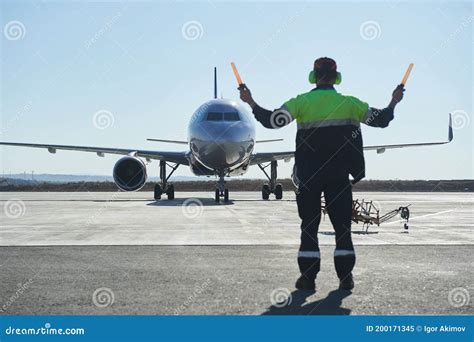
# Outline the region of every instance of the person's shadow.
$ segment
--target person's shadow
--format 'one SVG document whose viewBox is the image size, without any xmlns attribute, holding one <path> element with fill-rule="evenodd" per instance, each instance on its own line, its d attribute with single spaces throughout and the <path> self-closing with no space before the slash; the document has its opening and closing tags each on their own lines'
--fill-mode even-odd
<svg viewBox="0 0 474 342">
<path fill-rule="evenodd" d="M 305 304 L 306 298 L 307 298 L 315 293 L 315 291 L 301 290 L 296 290 L 292 292 L 285 302 L 275 304 L 268 308 L 262 315 L 348 315 L 352 312 L 350 309 L 341 307 L 343 299 L 352 294 L 350 291 L 337 289 L 330 292 L 327 297 L 310 303 Z"/>
</svg>

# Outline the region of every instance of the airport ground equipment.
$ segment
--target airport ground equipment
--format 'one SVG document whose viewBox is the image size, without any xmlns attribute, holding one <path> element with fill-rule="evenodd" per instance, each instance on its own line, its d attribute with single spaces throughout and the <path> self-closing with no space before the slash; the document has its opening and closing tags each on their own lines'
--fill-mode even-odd
<svg viewBox="0 0 474 342">
<path fill-rule="evenodd" d="M 373 201 L 354 199 L 352 205 L 352 222 L 357 224 L 362 223 L 364 232 L 367 233 L 370 226 L 374 224 L 378 226 L 383 223 L 388 221 L 398 215 L 403 224 L 405 230 L 408 230 L 409 226 L 408 225 L 410 214 L 409 206 L 401 206 L 382 215 L 380 214 L 380 210 Z M 327 212 L 327 211 L 324 195 L 321 198 L 321 209 L 324 216 Z"/>
</svg>

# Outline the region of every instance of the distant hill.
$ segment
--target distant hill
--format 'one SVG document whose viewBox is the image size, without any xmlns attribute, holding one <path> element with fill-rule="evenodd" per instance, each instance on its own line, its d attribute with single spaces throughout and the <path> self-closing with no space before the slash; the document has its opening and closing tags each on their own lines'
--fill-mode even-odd
<svg viewBox="0 0 474 342">
<path fill-rule="evenodd" d="M 474 180 L 364 180 L 354 185 L 354 191 L 405 192 L 474 192 Z M 0 191 L 36 191 L 40 192 L 57 191 L 69 192 L 88 191 L 117 191 L 117 187 L 113 182 L 108 180 L 94 181 L 90 180 L 82 181 L 60 181 L 58 177 L 54 182 L 52 181 L 28 180 L 20 179 L 0 178 Z M 185 177 L 176 177 L 175 184 L 176 191 L 212 191 L 215 187 L 215 180 L 199 180 L 197 182 L 195 177 L 187 177 L 194 180 L 186 180 Z M 258 179 L 233 179 L 226 182 L 230 191 L 260 191 L 264 180 Z M 290 179 L 278 180 L 282 183 L 284 190 L 292 190 L 294 187 Z M 154 184 L 158 179 L 152 179 L 139 191 L 153 191 Z"/>
</svg>

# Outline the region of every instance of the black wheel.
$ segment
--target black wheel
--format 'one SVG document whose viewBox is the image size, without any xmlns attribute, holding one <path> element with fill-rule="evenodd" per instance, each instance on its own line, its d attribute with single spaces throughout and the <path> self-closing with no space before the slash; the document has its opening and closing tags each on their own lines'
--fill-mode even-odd
<svg viewBox="0 0 474 342">
<path fill-rule="evenodd" d="M 281 200 L 283 195 L 283 191 L 282 186 L 279 182 L 277 185 L 276 183 L 274 194 L 275 192 L 275 197 L 277 200 Z"/>
<path fill-rule="evenodd" d="M 229 200 L 229 191 L 230 190 L 226 189 L 224 191 L 224 202 L 228 202 Z"/>
<path fill-rule="evenodd" d="M 161 199 L 161 196 L 163 192 L 161 187 L 160 184 L 155 184 L 154 191 L 154 199 L 157 200 Z"/>
<path fill-rule="evenodd" d="M 262 199 L 264 200 L 268 200 L 269 198 L 270 193 L 270 189 L 268 184 L 264 184 L 262 187 Z"/>
<path fill-rule="evenodd" d="M 169 200 L 173 200 L 175 196 L 174 187 L 173 183 L 172 185 L 171 183 L 168 187 L 167 193 L 168 199 Z"/>
<path fill-rule="evenodd" d="M 215 202 L 218 203 L 219 203 L 220 199 L 220 193 L 218 189 L 216 189 L 215 192 Z"/>
</svg>

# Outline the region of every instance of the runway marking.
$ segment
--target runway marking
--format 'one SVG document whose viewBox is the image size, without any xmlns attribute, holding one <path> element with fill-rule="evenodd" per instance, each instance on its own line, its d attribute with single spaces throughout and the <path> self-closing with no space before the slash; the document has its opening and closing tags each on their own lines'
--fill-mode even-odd
<svg viewBox="0 0 474 342">
<path fill-rule="evenodd" d="M 428 217 L 435 216 L 446 213 L 455 211 L 458 209 L 456 208 L 457 209 L 453 209 L 440 212 L 434 213 L 418 216 L 412 218 L 411 217 L 409 221 L 417 220 L 418 219 Z M 392 221 L 394 222 L 390 222 L 383 224 L 386 225 L 391 225 L 397 223 L 401 224 L 400 223 L 400 221 Z"/>
</svg>

